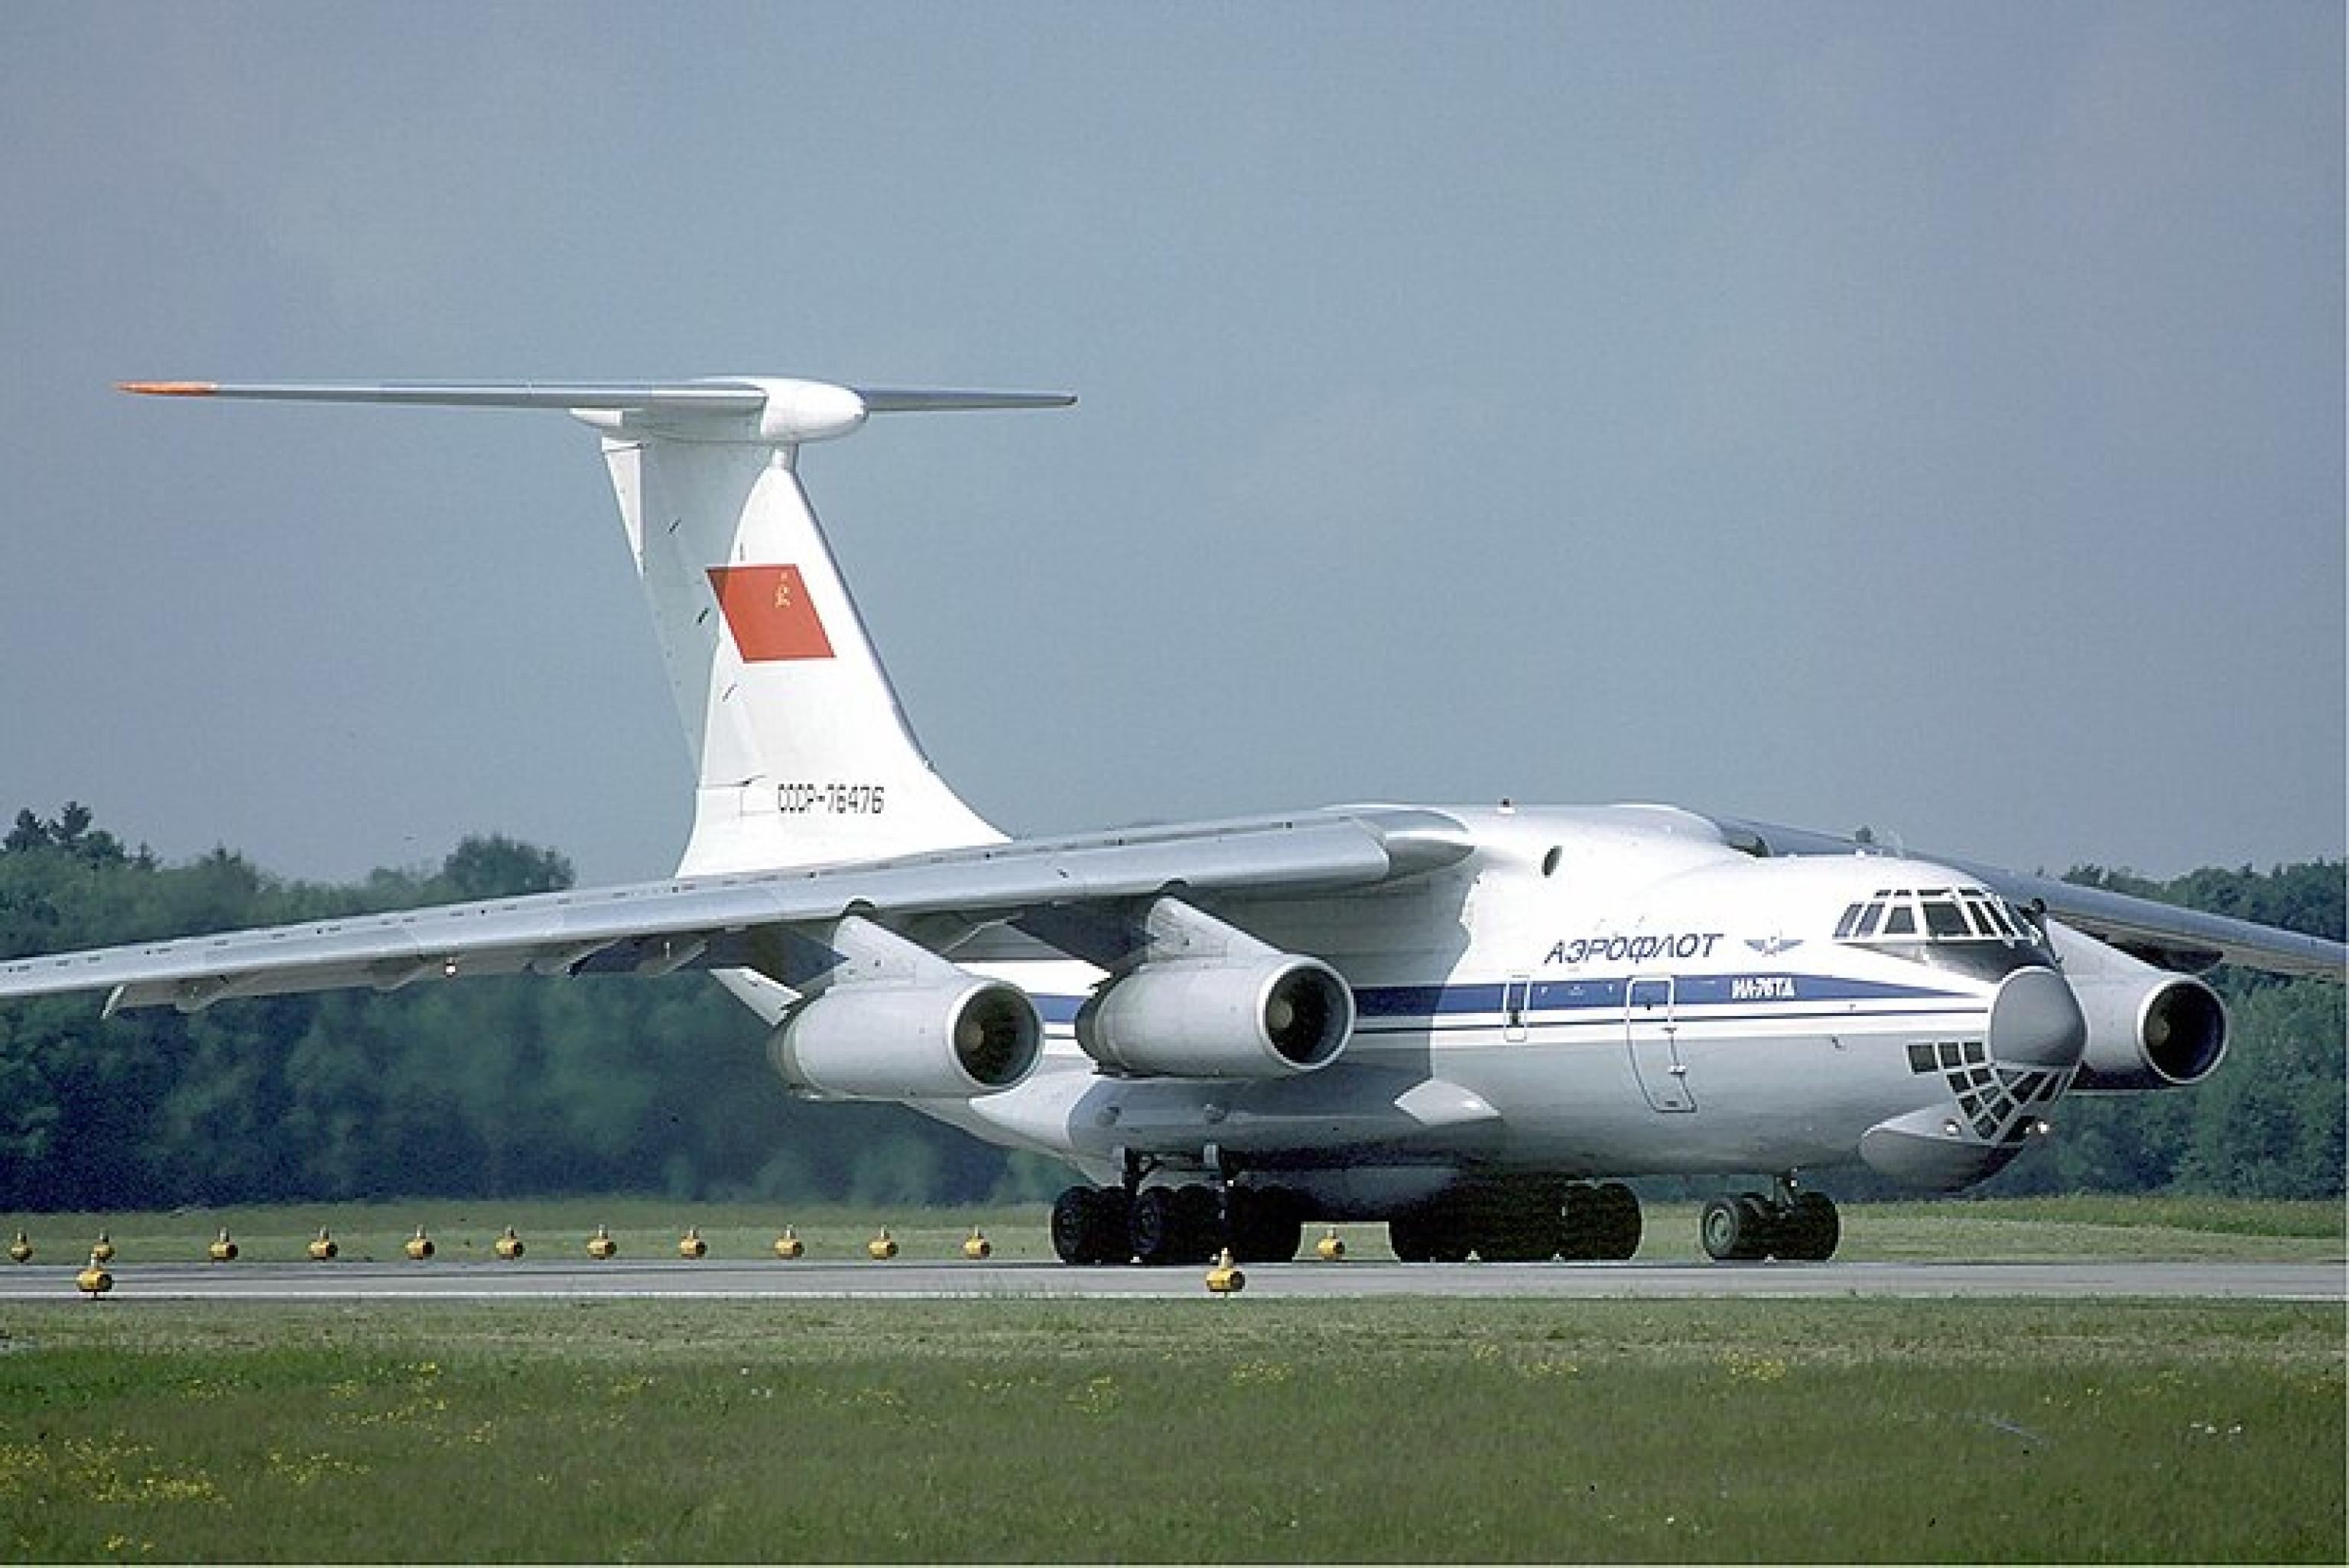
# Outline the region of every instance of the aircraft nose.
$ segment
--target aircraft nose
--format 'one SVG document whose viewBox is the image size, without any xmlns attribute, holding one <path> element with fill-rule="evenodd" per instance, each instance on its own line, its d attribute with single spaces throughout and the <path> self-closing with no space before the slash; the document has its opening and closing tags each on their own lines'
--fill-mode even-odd
<svg viewBox="0 0 2349 1568">
<path fill-rule="evenodd" d="M 2071 1068 L 2080 1061 L 2087 1037 L 2087 1023 L 2071 986 L 2057 972 L 2042 966 L 2017 970 L 2006 977 L 1993 1000 L 1989 1026 L 1989 1043 L 1992 1057 L 2002 1063 L 2053 1068 Z"/>
</svg>

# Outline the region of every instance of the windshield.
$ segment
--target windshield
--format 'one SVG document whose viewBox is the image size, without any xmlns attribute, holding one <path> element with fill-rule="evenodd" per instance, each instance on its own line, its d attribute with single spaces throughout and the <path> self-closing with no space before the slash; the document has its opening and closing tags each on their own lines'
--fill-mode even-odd
<svg viewBox="0 0 2349 1568">
<path fill-rule="evenodd" d="M 1977 886 L 1878 889 L 1868 899 L 1853 903 L 1845 910 L 1835 931 L 1837 942 L 1990 978 L 2029 965 L 2054 965 L 2042 931 L 2032 918 L 1990 890 Z"/>
</svg>

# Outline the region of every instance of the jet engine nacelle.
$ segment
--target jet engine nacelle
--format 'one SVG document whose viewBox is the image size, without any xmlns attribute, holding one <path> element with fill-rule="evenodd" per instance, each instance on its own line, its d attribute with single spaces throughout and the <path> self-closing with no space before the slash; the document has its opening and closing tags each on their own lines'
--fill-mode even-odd
<svg viewBox="0 0 2349 1568">
<path fill-rule="evenodd" d="M 2145 978 L 2118 977 L 2074 980 L 2074 988 L 2090 1027 L 2075 1090 L 2138 1090 L 2190 1086 L 2207 1078 L 2225 1056 L 2226 1020 L 2222 1004 L 2209 987 L 2195 978 L 2156 972 Z"/>
<path fill-rule="evenodd" d="M 2225 1055 L 2227 1023 L 2224 1006 L 2215 993 L 2199 979 L 2154 967 L 2085 935 L 2051 922 L 2051 936 L 2089 1028 L 2075 1091 L 2127 1092 L 2190 1086 L 2205 1079 L 2217 1068 Z"/>
<path fill-rule="evenodd" d="M 838 985 L 800 1006 L 770 1037 L 767 1054 L 776 1071 L 795 1088 L 828 1098 L 884 1099 L 972 1098 L 1012 1088 L 1032 1072 L 1040 1055 L 1041 1025 L 1029 997 L 1009 984 L 970 976 L 962 985 Z"/>
<path fill-rule="evenodd" d="M 1232 961 L 1149 964 L 1098 990 L 1079 1011 L 1074 1026 L 1080 1047 L 1102 1066 L 1137 1075 L 1233 1078 L 1278 1078 L 1313 1071 L 1335 1060 L 1350 1039 L 1356 1014 L 1351 990 L 1340 975 L 1318 960 L 1275 953 Z"/>
</svg>

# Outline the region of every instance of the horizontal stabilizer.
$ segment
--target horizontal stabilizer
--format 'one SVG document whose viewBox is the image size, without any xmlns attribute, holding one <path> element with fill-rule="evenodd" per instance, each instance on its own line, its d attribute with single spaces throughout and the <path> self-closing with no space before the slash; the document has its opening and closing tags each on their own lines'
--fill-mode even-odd
<svg viewBox="0 0 2349 1568">
<path fill-rule="evenodd" d="M 290 401 L 627 410 L 636 409 L 743 415 L 759 413 L 767 399 L 763 388 L 748 382 L 626 383 L 221 383 L 196 381 L 129 381 L 118 384 L 121 390 L 140 395 Z"/>
<path fill-rule="evenodd" d="M 754 419 L 771 426 L 779 414 L 787 427 L 798 417 L 800 439 L 846 432 L 872 413 L 1062 407 L 1077 400 L 1068 393 L 850 387 L 812 381 L 757 377 L 670 382 L 231 383 L 178 380 L 121 382 L 120 390 L 146 396 L 473 407 L 513 407 L 647 415 L 666 419 L 707 418 Z M 822 408 L 827 428 L 818 429 L 801 411 Z"/>
<path fill-rule="evenodd" d="M 1014 392 L 854 388 L 856 395 L 871 413 L 1061 407 L 1075 404 L 1074 394 L 1053 392 Z"/>
<path fill-rule="evenodd" d="M 680 382 L 355 383 L 133 381 L 118 384 L 124 392 L 164 397 L 478 407 L 545 408 L 567 411 L 608 434 L 626 436 L 674 434 L 698 440 L 751 441 L 784 448 L 853 433 L 873 413 L 1061 407 L 1075 403 L 1071 394 L 895 388 L 864 390 L 823 382 L 764 377 L 712 378 Z"/>
</svg>

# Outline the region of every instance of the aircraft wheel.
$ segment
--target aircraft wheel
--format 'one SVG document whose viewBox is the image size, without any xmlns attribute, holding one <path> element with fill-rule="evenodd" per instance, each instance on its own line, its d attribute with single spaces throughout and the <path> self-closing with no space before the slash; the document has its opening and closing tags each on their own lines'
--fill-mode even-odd
<svg viewBox="0 0 2349 1568">
<path fill-rule="evenodd" d="M 1474 1240 L 1478 1256 L 1490 1263 L 1519 1263 L 1541 1261 L 1554 1256 L 1559 1249 L 1561 1197 L 1558 1186 L 1537 1180 L 1505 1184 L 1489 1192 L 1475 1210 Z"/>
<path fill-rule="evenodd" d="M 1409 1264 L 1433 1262 L 1438 1231 L 1434 1218 L 1423 1211 L 1390 1218 L 1388 1227 L 1390 1246 L 1399 1260 Z"/>
<path fill-rule="evenodd" d="M 1460 1264 L 1467 1261 L 1473 1249 L 1470 1240 L 1457 1228 L 1455 1221 L 1445 1221 L 1439 1223 L 1431 1254 L 1431 1261 L 1444 1264 Z"/>
<path fill-rule="evenodd" d="M 1150 1187 L 1133 1195 L 1128 1230 L 1131 1256 L 1144 1265 L 1157 1266 L 1184 1262 L 1191 1255 L 1177 1188 Z"/>
<path fill-rule="evenodd" d="M 1054 1252 L 1062 1263 L 1076 1266 L 1122 1262 L 1127 1239 L 1123 1191 L 1076 1185 L 1064 1191 L 1054 1202 L 1050 1225 Z"/>
<path fill-rule="evenodd" d="M 1455 1264 L 1466 1262 L 1476 1243 L 1474 1229 L 1477 1216 L 1470 1198 L 1456 1191 L 1411 1212 L 1410 1215 L 1389 1221 L 1390 1241 L 1404 1261 Z M 1407 1243 L 1416 1255 L 1406 1254 L 1402 1249 Z"/>
<path fill-rule="evenodd" d="M 1054 1253 L 1063 1264 L 1078 1265 L 1092 1262 L 1090 1243 L 1094 1206 L 1092 1200 L 1093 1189 L 1087 1187 L 1070 1187 L 1058 1195 L 1052 1206 L 1049 1228 Z"/>
<path fill-rule="evenodd" d="M 1779 1256 L 1795 1261 L 1824 1262 L 1832 1257 L 1840 1241 L 1839 1212 L 1832 1200 L 1820 1192 L 1798 1193 L 1780 1222 Z"/>
<path fill-rule="evenodd" d="M 1101 1203 L 1100 1263 L 1121 1265 L 1131 1262 L 1131 1220 L 1133 1197 L 1123 1185 L 1098 1189 Z"/>
<path fill-rule="evenodd" d="M 1226 1196 L 1226 1233 L 1236 1261 L 1243 1263 L 1289 1262 L 1296 1258 L 1303 1239 L 1303 1208 L 1294 1193 L 1280 1188 L 1264 1189 L 1235 1188 Z"/>
<path fill-rule="evenodd" d="M 1594 1188 L 1598 1216 L 1597 1237 L 1591 1257 L 1614 1261 L 1630 1260 L 1637 1252 L 1642 1236 L 1643 1222 L 1639 1198 L 1628 1185 L 1610 1181 Z"/>
<path fill-rule="evenodd" d="M 1599 1257 L 1601 1200 L 1597 1191 L 1586 1182 L 1568 1183 L 1561 1198 L 1557 1256 L 1568 1262 L 1586 1261 Z"/>
<path fill-rule="evenodd" d="M 1764 1256 L 1766 1247 L 1757 1244 L 1762 1239 L 1742 1197 L 1738 1199 L 1715 1198 L 1704 1205 L 1700 1217 L 1700 1239 L 1705 1253 L 1715 1261 L 1748 1261 Z"/>
<path fill-rule="evenodd" d="M 1177 1188 L 1174 1194 L 1179 1242 L 1178 1261 L 1204 1264 L 1213 1262 L 1223 1242 L 1224 1227 L 1223 1203 L 1216 1189 L 1194 1182 Z"/>
<path fill-rule="evenodd" d="M 1778 1253 L 1785 1243 L 1785 1230 L 1781 1211 L 1769 1199 L 1759 1193 L 1746 1192 L 1738 1195 L 1734 1202 L 1738 1205 L 1744 1223 L 1744 1243 L 1747 1258 L 1759 1260 Z"/>
</svg>

